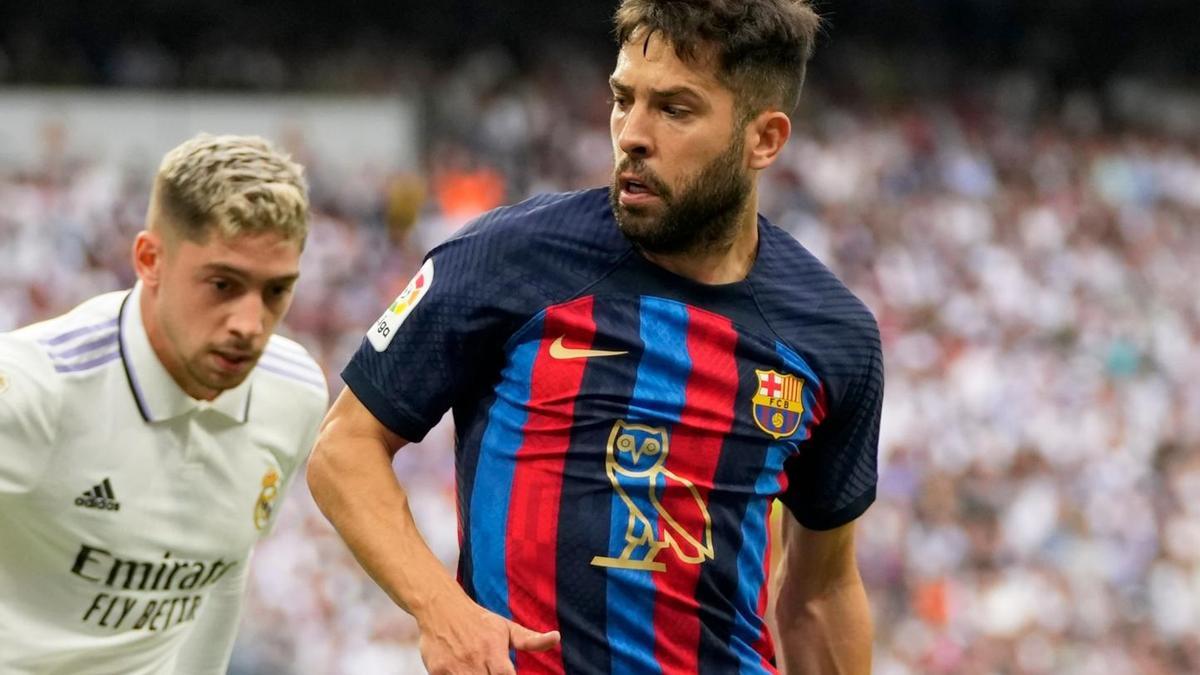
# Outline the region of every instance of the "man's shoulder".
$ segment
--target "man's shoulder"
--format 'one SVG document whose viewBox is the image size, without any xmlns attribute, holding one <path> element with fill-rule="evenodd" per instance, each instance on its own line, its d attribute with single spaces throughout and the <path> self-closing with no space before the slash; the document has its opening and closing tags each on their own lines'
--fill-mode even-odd
<svg viewBox="0 0 1200 675">
<path fill-rule="evenodd" d="M 272 335 L 256 367 L 259 372 L 256 381 L 279 390 L 287 400 L 304 401 L 309 412 L 315 410 L 317 415 L 323 415 L 328 402 L 328 389 L 324 372 L 317 362 L 300 343 L 278 334 Z"/>
<path fill-rule="evenodd" d="M 436 269 L 435 281 L 443 290 L 443 298 L 451 296 L 468 305 L 501 308 L 504 314 L 523 316 L 568 298 L 602 277 L 614 267 L 631 248 L 616 225 L 603 188 L 575 192 L 543 195 L 486 213 L 428 254 Z"/>
<path fill-rule="evenodd" d="M 627 245 L 615 225 L 608 201 L 607 190 L 602 187 L 579 191 L 537 195 L 515 204 L 494 209 L 478 217 L 432 252 L 460 249 L 492 253 L 495 258 L 508 264 L 530 259 L 531 247 L 536 247 L 539 255 L 533 259 L 542 259 L 542 254 L 552 254 L 556 251 L 570 251 L 580 256 L 625 250 Z"/>
<path fill-rule="evenodd" d="M 328 390 L 323 370 L 303 346 L 297 342 L 279 335 L 272 335 L 256 367 L 250 403 L 250 422 L 259 428 L 258 432 L 276 440 L 270 444 L 285 472 L 289 473 L 299 466 L 308 455 L 320 424 L 328 408 Z"/>
<path fill-rule="evenodd" d="M 761 266 L 756 285 L 755 292 L 769 323 L 788 341 L 799 334 L 810 336 L 816 331 L 839 343 L 877 347 L 879 341 L 878 326 L 874 315 L 864 302 L 831 270 L 790 234 L 764 220 L 763 237 L 760 247 Z"/>
<path fill-rule="evenodd" d="M 63 314 L 16 329 L 9 334 L 19 339 L 60 344 L 76 336 L 81 336 L 99 331 L 111 325 L 114 329 L 124 300 L 128 293 L 127 289 L 102 294 L 89 298 Z"/>
<path fill-rule="evenodd" d="M 465 237 L 524 233 L 533 234 L 540 233 L 546 226 L 561 226 L 565 228 L 564 234 L 594 235 L 596 230 L 611 221 L 611 210 L 609 205 L 607 188 L 592 188 L 578 191 L 538 194 L 515 204 L 498 207 L 482 214 L 467 225 L 452 240 Z"/>
<path fill-rule="evenodd" d="M 118 326 L 121 307 L 128 294 L 127 290 L 102 294 L 86 300 L 64 314 L 23 327 L 6 334 L 0 334 L 11 354 L 19 353 L 32 360 L 27 364 L 32 368 L 45 370 L 48 376 L 81 375 L 91 372 L 118 360 L 120 356 Z"/>
<path fill-rule="evenodd" d="M 86 414 L 104 400 L 88 382 L 105 382 L 106 370 L 119 362 L 120 354 L 117 320 L 124 292 L 96 296 L 64 314 L 8 333 L 0 333 L 0 392 L 10 438 L 21 437 L 34 446 L 52 444 L 60 432 L 60 424 L 77 419 L 77 415 L 61 415 L 69 400 L 72 409 Z"/>
</svg>

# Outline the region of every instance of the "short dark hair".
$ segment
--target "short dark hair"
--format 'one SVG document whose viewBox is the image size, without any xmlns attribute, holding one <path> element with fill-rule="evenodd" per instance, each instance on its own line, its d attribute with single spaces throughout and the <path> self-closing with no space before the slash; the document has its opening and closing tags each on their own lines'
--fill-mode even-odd
<svg viewBox="0 0 1200 675">
<path fill-rule="evenodd" d="M 623 0 L 614 17 L 615 34 L 619 45 L 626 45 L 640 28 L 646 28 L 645 41 L 658 32 L 668 41 L 682 60 L 695 63 L 703 50 L 714 48 L 718 79 L 736 94 L 741 115 L 745 122 L 762 111 L 775 106 L 789 115 L 798 104 L 808 61 L 812 54 L 820 19 L 807 0 Z"/>
</svg>

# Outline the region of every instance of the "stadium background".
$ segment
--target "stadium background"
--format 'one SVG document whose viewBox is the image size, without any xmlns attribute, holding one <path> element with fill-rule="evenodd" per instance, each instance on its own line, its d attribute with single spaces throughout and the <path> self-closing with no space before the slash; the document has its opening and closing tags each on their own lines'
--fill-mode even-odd
<svg viewBox="0 0 1200 675">
<path fill-rule="evenodd" d="M 883 332 L 888 377 L 878 502 L 860 522 L 860 560 L 876 618 L 876 673 L 1200 673 L 1200 295 L 1195 275 L 1200 263 L 1200 4 L 1184 1 L 875 0 L 820 3 L 827 22 L 787 155 L 764 176 L 762 210 L 834 268 L 877 314 Z M 129 286 L 128 241 L 141 225 L 150 177 L 163 150 L 196 131 L 263 133 L 286 145 L 308 166 L 315 216 L 300 289 L 285 329 L 318 356 L 337 392 L 338 372 L 368 326 L 416 268 L 424 251 L 483 209 L 537 192 L 605 183 L 610 172 L 605 79 L 615 53 L 607 32 L 613 2 L 484 1 L 245 4 L 222 0 L 177 3 L 125 2 L 0 3 L 0 331 L 61 312 L 91 293 Z M 294 486 L 274 534 L 260 545 L 232 673 L 420 673 L 415 626 L 363 574 L 315 508 L 301 481 Z M 456 554 L 449 428 L 442 426 L 424 444 L 400 452 L 395 465 L 432 547 L 449 566 Z"/>
</svg>

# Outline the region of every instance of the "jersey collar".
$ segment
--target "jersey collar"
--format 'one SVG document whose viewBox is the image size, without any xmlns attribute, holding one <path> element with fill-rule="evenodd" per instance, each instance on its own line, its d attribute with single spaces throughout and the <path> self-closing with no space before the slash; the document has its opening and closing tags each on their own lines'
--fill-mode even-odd
<svg viewBox="0 0 1200 675">
<path fill-rule="evenodd" d="M 212 402 L 194 399 L 181 389 L 164 367 L 151 347 L 140 310 L 141 283 L 139 281 L 125 298 L 121 307 L 118 328 L 120 349 L 125 370 L 135 401 L 143 418 L 148 422 L 161 422 L 198 410 L 212 410 L 238 423 L 244 423 L 247 419 L 253 373 L 237 387 L 224 391 Z"/>
</svg>

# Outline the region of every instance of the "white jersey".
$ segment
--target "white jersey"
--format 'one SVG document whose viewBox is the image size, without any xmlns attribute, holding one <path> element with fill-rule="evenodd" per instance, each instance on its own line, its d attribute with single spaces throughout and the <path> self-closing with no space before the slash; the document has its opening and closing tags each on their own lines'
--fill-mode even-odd
<svg viewBox="0 0 1200 675">
<path fill-rule="evenodd" d="M 279 336 L 272 337 L 261 360 L 246 381 L 209 402 L 194 400 L 181 390 L 155 356 L 143 326 L 136 289 L 98 296 L 60 317 L 0 336 L 0 674 L 225 673 L 237 628 L 250 551 L 268 527 L 287 486 L 306 458 L 327 405 L 327 390 L 322 371 L 300 345 Z"/>
</svg>

